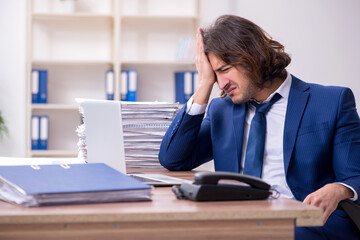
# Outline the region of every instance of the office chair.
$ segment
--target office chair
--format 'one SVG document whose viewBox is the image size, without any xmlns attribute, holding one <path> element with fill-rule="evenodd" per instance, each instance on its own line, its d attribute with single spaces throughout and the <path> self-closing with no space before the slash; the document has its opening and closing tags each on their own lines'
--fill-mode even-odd
<svg viewBox="0 0 360 240">
<path fill-rule="evenodd" d="M 340 202 L 340 206 L 348 215 L 353 221 L 357 227 L 360 234 L 360 205 L 357 204 L 352 201 L 348 200 L 344 200 Z"/>
</svg>

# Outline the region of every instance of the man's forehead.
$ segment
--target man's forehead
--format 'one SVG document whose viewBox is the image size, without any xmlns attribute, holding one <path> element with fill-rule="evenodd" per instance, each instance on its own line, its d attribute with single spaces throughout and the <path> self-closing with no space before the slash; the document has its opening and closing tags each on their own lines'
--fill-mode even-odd
<svg viewBox="0 0 360 240">
<path fill-rule="evenodd" d="M 219 58 L 215 56 L 216 55 L 210 53 L 208 56 L 210 62 L 213 70 L 216 71 L 218 71 L 227 66 L 229 65 L 227 64 Z"/>
</svg>

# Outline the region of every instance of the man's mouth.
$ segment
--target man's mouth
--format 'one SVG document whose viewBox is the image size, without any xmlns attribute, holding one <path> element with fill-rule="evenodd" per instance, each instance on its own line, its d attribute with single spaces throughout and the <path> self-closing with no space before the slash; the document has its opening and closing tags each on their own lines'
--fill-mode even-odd
<svg viewBox="0 0 360 240">
<path fill-rule="evenodd" d="M 229 95 L 229 96 L 233 94 L 236 88 L 237 87 L 231 87 L 226 90 L 227 95 Z"/>
</svg>

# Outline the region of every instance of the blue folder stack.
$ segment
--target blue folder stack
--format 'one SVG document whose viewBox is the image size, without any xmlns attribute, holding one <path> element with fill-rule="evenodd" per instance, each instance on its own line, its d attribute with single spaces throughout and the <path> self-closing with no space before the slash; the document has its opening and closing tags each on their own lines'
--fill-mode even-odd
<svg viewBox="0 0 360 240">
<path fill-rule="evenodd" d="M 46 115 L 32 115 L 31 124 L 31 149 L 34 150 L 47 150 L 48 148 L 49 122 L 49 117 Z"/>
<path fill-rule="evenodd" d="M 10 202 L 27 206 L 36 206 L 66 204 L 93 203 L 106 202 L 137 201 L 145 201 L 150 200 L 151 186 L 145 184 L 131 177 L 119 172 L 103 163 L 87 164 L 38 165 L 6 166 L 0 166 L 0 199 Z"/>
<path fill-rule="evenodd" d="M 137 100 L 137 92 L 138 78 L 138 74 L 137 70 L 133 69 L 128 69 L 130 70 L 122 70 L 120 79 L 121 81 L 121 100 L 124 101 L 136 102 Z"/>
</svg>

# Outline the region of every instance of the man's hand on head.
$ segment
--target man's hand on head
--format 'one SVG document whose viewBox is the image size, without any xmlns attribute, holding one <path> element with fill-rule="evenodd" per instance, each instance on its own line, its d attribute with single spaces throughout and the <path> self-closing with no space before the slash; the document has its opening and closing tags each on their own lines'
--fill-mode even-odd
<svg viewBox="0 0 360 240">
<path fill-rule="evenodd" d="M 214 84 L 216 80 L 215 74 L 210 63 L 208 58 L 204 51 L 204 44 L 202 32 L 202 28 L 199 28 L 196 37 L 196 67 L 199 74 L 199 80 L 200 78 L 199 86 L 194 95 L 194 102 L 201 105 L 207 104 Z"/>
</svg>

